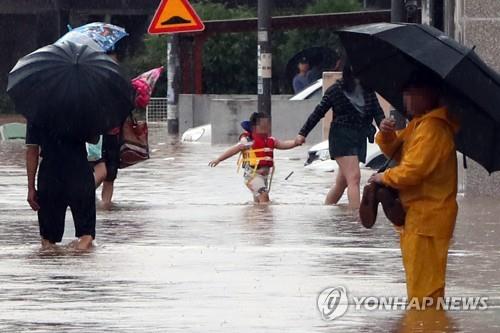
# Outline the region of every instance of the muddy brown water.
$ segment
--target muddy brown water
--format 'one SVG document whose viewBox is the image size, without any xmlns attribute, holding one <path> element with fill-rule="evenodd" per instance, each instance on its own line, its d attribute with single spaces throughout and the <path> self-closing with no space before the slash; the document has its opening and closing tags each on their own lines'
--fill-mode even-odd
<svg viewBox="0 0 500 333">
<path fill-rule="evenodd" d="M 449 296 L 488 296 L 489 309 L 485 311 L 449 311 L 443 316 L 420 317 L 403 311 L 354 311 L 351 306 L 345 315 L 330 322 L 323 321 L 316 307 L 316 297 L 324 288 L 344 285 L 352 296 L 405 296 L 405 286 L 397 235 L 387 220 L 381 216 L 372 230 L 364 230 L 343 206 L 325 207 L 321 203 L 334 174 L 303 169 L 302 163 L 306 155 L 306 147 L 277 154 L 277 167 L 271 196 L 273 203 L 266 207 L 254 206 L 232 159 L 213 169 L 207 167 L 208 162 L 226 147 L 197 144 L 179 144 L 161 128 L 152 128 L 152 160 L 120 172 L 116 185 L 115 205 L 109 210 L 98 210 L 97 247 L 90 253 L 78 254 L 63 248 L 57 252 L 39 251 L 37 218 L 27 205 L 22 142 L 0 143 L 0 332 L 432 332 L 500 332 L 500 248 L 500 207 L 498 200 L 460 197 L 459 218 L 449 258 L 447 292 Z M 74 232 L 71 216 L 68 211 L 64 245 L 71 241 Z M 371 172 L 363 173 L 364 181 Z M 292 170 L 294 175 L 285 181 Z"/>
</svg>

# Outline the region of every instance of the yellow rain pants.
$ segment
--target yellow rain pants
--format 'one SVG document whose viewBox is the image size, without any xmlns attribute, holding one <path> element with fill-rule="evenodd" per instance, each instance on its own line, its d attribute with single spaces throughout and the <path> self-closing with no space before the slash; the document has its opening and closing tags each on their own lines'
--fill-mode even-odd
<svg viewBox="0 0 500 333">
<path fill-rule="evenodd" d="M 436 305 L 437 297 L 444 297 L 445 282 L 447 258 L 449 245 L 449 238 L 439 238 L 421 235 L 414 233 L 407 233 L 403 231 L 400 237 L 400 244 L 406 276 L 407 293 L 409 301 L 413 296 L 421 300 L 425 297 L 433 297 Z"/>
</svg>

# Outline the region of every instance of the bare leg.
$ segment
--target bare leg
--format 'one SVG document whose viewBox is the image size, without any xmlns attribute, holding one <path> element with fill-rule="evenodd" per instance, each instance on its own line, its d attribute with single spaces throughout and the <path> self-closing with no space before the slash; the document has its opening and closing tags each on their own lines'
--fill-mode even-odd
<svg viewBox="0 0 500 333">
<path fill-rule="evenodd" d="M 347 182 L 347 187 L 349 204 L 349 208 L 354 209 L 359 209 L 360 203 L 360 178 L 361 178 L 359 166 L 359 161 L 357 156 L 347 156 L 343 157 L 336 158 L 337 163 L 338 163 Z"/>
<path fill-rule="evenodd" d="M 106 178 L 107 174 L 106 166 L 104 162 L 101 162 L 94 166 L 94 175 L 96 188 L 98 188 L 104 180 Z"/>
<path fill-rule="evenodd" d="M 339 167 L 337 174 L 335 183 L 330 189 L 325 200 L 325 205 L 328 205 L 337 204 L 344 192 L 347 187 L 347 182 L 345 177 L 343 174 L 341 169 Z"/>
<path fill-rule="evenodd" d="M 267 192 L 265 192 L 261 193 L 258 197 L 258 203 L 262 204 L 266 204 L 269 203 L 270 200 L 269 195 Z"/>
<path fill-rule="evenodd" d="M 114 190 L 114 182 L 106 181 L 104 181 L 103 184 L 102 195 L 101 193 L 102 202 L 104 205 L 108 205 L 111 204 L 113 194 Z"/>
</svg>

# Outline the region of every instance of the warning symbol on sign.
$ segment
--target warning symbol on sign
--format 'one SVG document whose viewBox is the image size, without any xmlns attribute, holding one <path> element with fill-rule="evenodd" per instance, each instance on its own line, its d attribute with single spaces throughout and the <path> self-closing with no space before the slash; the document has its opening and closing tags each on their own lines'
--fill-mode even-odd
<svg viewBox="0 0 500 333">
<path fill-rule="evenodd" d="M 161 34 L 185 32 L 201 31 L 205 28 L 203 23 L 193 8 L 187 0 L 163 0 L 158 8 L 154 17 L 148 30 L 149 34 Z"/>
</svg>

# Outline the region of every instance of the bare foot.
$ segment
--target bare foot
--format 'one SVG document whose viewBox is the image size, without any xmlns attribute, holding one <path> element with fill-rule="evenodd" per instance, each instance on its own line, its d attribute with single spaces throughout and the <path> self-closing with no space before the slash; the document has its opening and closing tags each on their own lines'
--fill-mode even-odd
<svg viewBox="0 0 500 333">
<path fill-rule="evenodd" d="M 262 193 L 257 197 L 258 203 L 258 204 L 262 205 L 266 205 L 270 203 L 270 201 L 269 194 L 265 192 L 263 193 Z"/>
<path fill-rule="evenodd" d="M 93 246 L 93 239 L 91 236 L 87 235 L 86 236 L 82 236 L 81 238 L 71 241 L 67 246 L 78 251 L 86 251 L 90 250 Z"/>
<path fill-rule="evenodd" d="M 102 201 L 103 200 L 99 201 L 96 200 L 97 203 L 98 201 L 98 208 L 101 210 L 111 210 L 113 208 L 113 204 L 112 202 Z"/>
<path fill-rule="evenodd" d="M 111 210 L 112 206 L 112 202 L 104 201 L 103 200 L 101 204 L 103 209 L 106 210 Z"/>
<path fill-rule="evenodd" d="M 56 244 L 49 241 L 50 240 L 42 239 L 41 242 L 41 250 L 51 250 L 57 248 Z"/>
<path fill-rule="evenodd" d="M 72 241 L 66 245 L 69 249 L 70 248 L 76 249 L 79 240 L 77 239 L 76 239 Z"/>
</svg>

